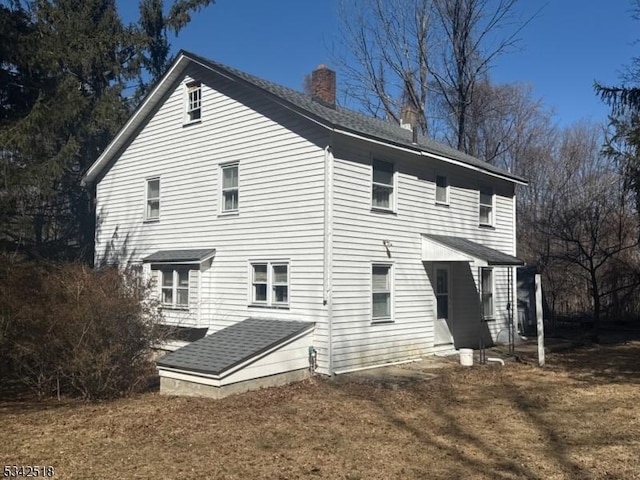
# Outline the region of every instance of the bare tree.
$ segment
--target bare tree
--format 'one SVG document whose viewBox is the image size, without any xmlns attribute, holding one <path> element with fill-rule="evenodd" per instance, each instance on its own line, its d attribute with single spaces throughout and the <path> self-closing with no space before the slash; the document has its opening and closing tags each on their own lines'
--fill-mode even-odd
<svg viewBox="0 0 640 480">
<path fill-rule="evenodd" d="M 639 259 L 633 253 L 638 245 L 638 229 L 634 214 L 632 193 L 626 186 L 623 175 L 618 166 L 601 152 L 603 137 L 601 128 L 592 124 L 579 124 L 564 130 L 557 136 L 556 143 L 537 167 L 539 175 L 534 177 L 535 198 L 521 212 L 530 244 L 535 247 L 528 252 L 537 255 L 536 261 L 553 288 L 552 297 L 564 296 L 563 300 L 569 309 L 575 310 L 585 305 L 579 298 L 588 298 L 595 329 L 599 327 L 604 304 L 609 303 L 617 292 L 627 291 L 639 287 L 637 275 L 632 274 L 622 281 L 615 271 L 624 265 L 633 266 L 629 271 L 637 271 Z"/>
<path fill-rule="evenodd" d="M 516 0 L 343 0 L 341 14 L 340 44 L 335 57 L 345 79 L 346 94 L 372 115 L 398 121 L 403 106 L 410 106 L 418 110 L 422 132 L 433 137 L 441 137 L 459 149 L 467 151 L 466 131 L 469 120 L 468 110 L 473 100 L 477 83 L 485 78 L 489 65 L 514 44 L 518 34 L 526 23 L 516 21 Z M 501 29 L 508 32 L 502 37 L 498 33 Z"/>
</svg>

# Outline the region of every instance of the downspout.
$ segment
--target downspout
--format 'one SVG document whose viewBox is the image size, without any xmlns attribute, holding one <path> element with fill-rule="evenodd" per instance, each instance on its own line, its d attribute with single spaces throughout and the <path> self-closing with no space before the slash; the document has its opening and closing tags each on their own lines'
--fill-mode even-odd
<svg viewBox="0 0 640 480">
<path fill-rule="evenodd" d="M 327 337 L 328 375 L 334 376 L 333 363 L 333 335 L 332 284 L 333 262 L 333 189 L 333 155 L 330 143 L 324 150 L 325 179 L 324 190 L 324 243 L 323 247 L 324 253 L 323 257 L 324 289 L 323 303 L 326 307 L 327 317 Z"/>
<path fill-rule="evenodd" d="M 522 332 L 518 332 L 518 324 L 519 326 L 518 317 L 518 306 L 517 273 L 517 265 L 512 267 L 512 284 L 510 287 L 512 290 L 512 317 L 514 328 L 514 338 L 516 334 L 520 336 Z M 513 256 L 517 258 L 517 198 L 516 193 L 518 188 L 514 183 L 513 187 L 512 208 L 512 213 L 513 231 L 512 235 L 513 241 Z"/>
</svg>

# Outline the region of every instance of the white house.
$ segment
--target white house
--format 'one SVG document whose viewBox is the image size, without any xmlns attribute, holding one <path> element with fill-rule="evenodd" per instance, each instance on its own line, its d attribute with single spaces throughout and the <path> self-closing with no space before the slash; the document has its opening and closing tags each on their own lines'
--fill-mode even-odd
<svg viewBox="0 0 640 480">
<path fill-rule="evenodd" d="M 509 328 L 516 267 L 516 186 L 527 182 L 510 173 L 425 138 L 417 138 L 412 130 L 341 108 L 335 104 L 335 73 L 321 65 L 312 75 L 312 95 L 300 93 L 183 51 L 87 173 L 84 182 L 95 185 L 97 218 L 95 262 L 137 265 L 154 277 L 167 322 L 208 333 L 206 337 L 186 345 L 158 360 L 163 390 L 219 396 L 259 385 L 275 384 L 307 375 L 310 358 L 317 373 L 332 375 L 363 368 L 416 359 L 426 355 L 504 338 Z"/>
</svg>

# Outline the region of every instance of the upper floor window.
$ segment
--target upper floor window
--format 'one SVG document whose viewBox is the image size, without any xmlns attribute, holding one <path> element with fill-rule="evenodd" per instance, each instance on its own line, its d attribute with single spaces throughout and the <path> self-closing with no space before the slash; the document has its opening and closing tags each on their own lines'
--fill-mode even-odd
<svg viewBox="0 0 640 480">
<path fill-rule="evenodd" d="M 222 179 L 221 192 L 221 213 L 237 212 L 239 208 L 239 165 L 236 163 L 221 166 L 221 175 Z"/>
<path fill-rule="evenodd" d="M 492 190 L 487 188 L 481 188 L 479 194 L 479 221 L 480 225 L 484 225 L 489 226 L 493 225 L 494 221 L 494 194 Z"/>
<path fill-rule="evenodd" d="M 436 178 L 436 204 L 449 204 L 449 184 L 447 176 L 437 175 Z"/>
<path fill-rule="evenodd" d="M 145 216 L 145 220 L 150 221 L 155 220 L 159 220 L 160 210 L 160 178 L 147 179 L 146 186 L 146 197 Z"/>
<path fill-rule="evenodd" d="M 189 269 L 168 269 L 166 270 L 161 270 L 161 297 L 162 305 L 171 308 L 188 308 L 189 300 Z"/>
<path fill-rule="evenodd" d="M 489 268 L 481 268 L 481 289 L 482 311 L 482 315 L 484 319 L 490 319 L 494 317 L 494 303 L 493 299 L 494 283 L 493 269 Z"/>
<path fill-rule="evenodd" d="M 375 209 L 390 210 L 394 210 L 394 191 L 395 183 L 394 166 L 392 163 L 374 160 L 372 166 L 373 173 L 372 178 L 372 207 Z"/>
<path fill-rule="evenodd" d="M 256 262 L 251 264 L 252 286 L 251 298 L 252 304 L 257 305 L 280 307 L 288 306 L 289 302 L 289 264 L 286 262 L 267 262 Z"/>
<path fill-rule="evenodd" d="M 384 265 L 374 264 L 372 267 L 372 322 L 383 322 L 392 320 L 391 310 L 392 294 L 392 286 L 391 275 L 392 269 L 391 265 Z"/>
<path fill-rule="evenodd" d="M 192 83 L 187 86 L 187 112 L 186 110 L 187 118 L 187 123 L 196 121 L 201 119 L 201 83 Z"/>
</svg>

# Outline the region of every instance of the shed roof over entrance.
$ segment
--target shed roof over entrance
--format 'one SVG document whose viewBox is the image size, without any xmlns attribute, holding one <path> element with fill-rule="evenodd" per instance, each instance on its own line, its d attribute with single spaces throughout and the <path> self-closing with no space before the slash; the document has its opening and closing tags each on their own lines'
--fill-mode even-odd
<svg viewBox="0 0 640 480">
<path fill-rule="evenodd" d="M 465 238 L 441 235 L 423 234 L 422 245 L 422 261 L 467 261 L 469 262 L 477 260 L 490 266 L 517 266 L 524 265 L 524 262 L 518 258 L 504 253 L 500 251 L 469 240 Z"/>
</svg>

